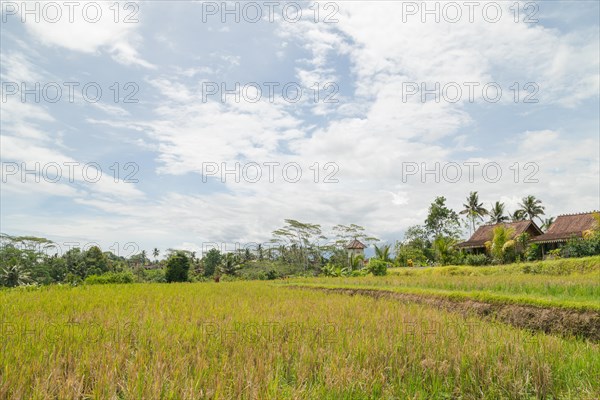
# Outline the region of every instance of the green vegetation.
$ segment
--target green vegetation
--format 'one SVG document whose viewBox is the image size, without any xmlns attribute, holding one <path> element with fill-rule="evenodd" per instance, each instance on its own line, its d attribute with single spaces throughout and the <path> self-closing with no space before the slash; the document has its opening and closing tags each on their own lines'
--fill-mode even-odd
<svg viewBox="0 0 600 400">
<path fill-rule="evenodd" d="M 423 224 L 408 227 L 403 240 L 393 244 L 374 245 L 379 240 L 358 225 L 334 225 L 326 234 L 320 225 L 286 218 L 284 226 L 273 231 L 269 242 L 224 252 L 214 248 L 197 258 L 195 251 L 167 249 L 162 260 L 158 260 L 160 252 L 156 247 L 151 251 L 154 261 L 149 260 L 144 249 L 125 258 L 94 246 L 88 249 L 75 247 L 59 255 L 54 243 L 48 239 L 29 236 L 14 237 L 0 233 L 0 285 L 6 287 L 60 283 L 76 285 L 84 283 L 115 282 L 115 274 L 125 273 L 127 277 L 134 276 L 134 281 L 159 283 L 168 282 L 227 280 L 272 280 L 281 278 L 323 276 L 340 277 L 374 275 L 385 275 L 388 267 L 407 267 L 457 265 L 498 265 L 519 261 L 536 261 L 544 255 L 548 258 L 575 258 L 600 255 L 600 214 L 596 226 L 582 233 L 582 237 L 573 238 L 561 247 L 544 253 L 539 245 L 531 242 L 527 232 L 514 236 L 514 230 L 502 226 L 496 227 L 490 240 L 485 243 L 485 254 L 472 254 L 459 249 L 457 245 L 463 236 L 463 226 L 468 226 L 471 233 L 485 216 L 489 216 L 489 222 L 503 222 L 508 220 L 503 202 L 495 202 L 488 211 L 479 200 L 478 192 L 471 192 L 463 205 L 464 209 L 458 213 L 447 206 L 445 196 L 436 197 L 430 205 Z M 512 220 L 541 219 L 545 209 L 540 200 L 531 195 L 521 200 L 520 208 L 512 214 Z M 364 254 L 350 254 L 345 246 L 355 238 L 368 246 L 372 245 L 375 253 L 369 260 Z M 549 226 L 553 218 L 546 218 L 544 226 Z M 464 215 L 466 220 L 461 221 L 459 215 Z"/>
<path fill-rule="evenodd" d="M 143 399 L 253 398 L 276 399 L 297 398 L 336 399 L 415 398 L 419 399 L 482 398 L 597 399 L 600 395 L 600 350 L 597 344 L 522 330 L 498 323 L 463 317 L 422 305 L 405 304 L 392 300 L 290 289 L 263 282 L 224 282 L 218 283 L 188 283 L 80 286 L 21 288 L 0 291 L 0 312 L 2 316 L 0 398 L 110 398 Z M 394 280 L 403 275 L 394 274 L 370 279 Z"/>
<path fill-rule="evenodd" d="M 109 272 L 105 274 L 99 275 L 92 275 L 86 278 L 84 282 L 87 284 L 116 284 L 135 283 L 135 277 L 132 273 L 128 271 L 129 272 Z"/>
<path fill-rule="evenodd" d="M 288 281 L 293 285 L 306 285 L 333 288 L 363 288 L 387 290 L 403 293 L 429 295 L 463 300 L 468 299 L 489 302 L 499 302 L 534 305 L 548 307 L 600 310 L 600 256 L 586 258 L 553 260 L 497 266 L 483 267 L 456 266 L 416 269 L 401 268 L 391 269 L 387 277 L 329 278 L 297 278 Z"/>
<path fill-rule="evenodd" d="M 165 276 L 166 281 L 170 283 L 173 282 L 184 282 L 188 281 L 188 274 L 190 266 L 190 261 L 186 254 L 182 252 L 176 252 L 171 255 L 167 261 L 166 271 Z"/>
</svg>

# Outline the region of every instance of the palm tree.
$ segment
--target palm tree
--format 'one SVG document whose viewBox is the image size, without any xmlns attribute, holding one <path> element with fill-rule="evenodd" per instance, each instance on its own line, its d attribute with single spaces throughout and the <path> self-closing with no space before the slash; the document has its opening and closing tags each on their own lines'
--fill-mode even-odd
<svg viewBox="0 0 600 400">
<path fill-rule="evenodd" d="M 392 260 L 390 252 L 390 245 L 385 245 L 381 247 L 381 248 L 376 245 L 374 245 L 375 251 L 375 258 L 379 259 L 387 263 L 392 263 Z"/>
<path fill-rule="evenodd" d="M 19 286 L 24 285 L 31 282 L 30 274 L 25 270 L 24 266 L 18 264 L 14 264 L 16 265 L 9 266 L 0 270 L 0 282 L 4 285 L 10 287 Z"/>
<path fill-rule="evenodd" d="M 141 255 L 141 259 L 142 265 L 144 265 L 147 259 L 147 254 L 145 250 L 142 250 Z"/>
<path fill-rule="evenodd" d="M 472 225 L 472 229 L 471 233 L 475 231 L 475 219 L 482 219 L 484 215 L 488 215 L 488 211 L 483 207 L 483 203 L 479 203 L 478 194 L 477 192 L 471 192 L 467 199 L 467 203 L 463 204 L 464 210 L 461 211 L 460 214 L 466 214 L 471 221 Z"/>
<path fill-rule="evenodd" d="M 526 216 L 523 210 L 518 209 L 512 214 L 511 215 L 511 220 L 512 222 L 523 221 L 525 220 Z"/>
<path fill-rule="evenodd" d="M 550 226 L 554 223 L 555 219 L 555 217 L 551 217 L 549 218 L 545 218 L 541 227 L 541 229 L 545 232 L 547 231 Z"/>
<path fill-rule="evenodd" d="M 510 218 L 509 217 L 505 215 L 505 204 L 498 201 L 496 201 L 492 206 L 489 213 L 490 218 L 489 222 L 493 224 L 498 224 L 506 221 Z"/>
<path fill-rule="evenodd" d="M 540 216 L 545 214 L 544 211 L 545 207 L 541 205 L 542 201 L 536 198 L 532 195 L 528 195 L 522 199 L 522 201 L 519 205 L 521 210 L 525 216 L 529 218 L 529 220 L 534 220 L 532 219 L 537 218 L 543 223 L 543 221 Z"/>
<path fill-rule="evenodd" d="M 351 271 L 363 269 L 364 265 L 364 255 L 360 254 L 352 254 L 349 259 L 349 264 Z"/>
<path fill-rule="evenodd" d="M 454 251 L 456 243 L 457 244 L 456 240 L 450 237 L 439 236 L 433 243 L 433 248 L 435 255 L 436 260 L 440 262 L 442 265 L 446 265 L 451 259 L 452 254 Z"/>
<path fill-rule="evenodd" d="M 513 237 L 515 232 L 514 228 L 507 228 L 501 225 L 495 228 L 493 232 L 493 238 L 491 242 L 487 242 L 486 247 L 488 247 L 491 253 L 495 260 L 499 262 L 503 262 L 505 258 L 506 253 L 512 248 L 514 248 L 515 243 Z"/>
<path fill-rule="evenodd" d="M 155 262 L 156 262 L 158 257 L 160 253 L 161 252 L 157 249 L 159 248 L 154 248 L 152 253 L 154 258 L 155 258 Z"/>
</svg>

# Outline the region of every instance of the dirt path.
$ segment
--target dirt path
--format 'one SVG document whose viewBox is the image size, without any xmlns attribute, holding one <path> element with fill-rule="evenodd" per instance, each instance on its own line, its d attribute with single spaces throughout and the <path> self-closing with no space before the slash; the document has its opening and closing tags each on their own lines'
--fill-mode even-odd
<svg viewBox="0 0 600 400">
<path fill-rule="evenodd" d="M 323 288 L 310 286 L 291 286 L 297 288 L 339 293 L 350 295 L 363 295 L 375 298 L 384 298 L 429 305 L 449 311 L 457 312 L 465 316 L 474 315 L 484 318 L 497 320 L 520 328 L 565 336 L 575 335 L 596 342 L 600 342 L 600 312 L 588 310 L 583 311 L 558 308 L 547 308 L 525 305 L 491 303 L 469 300 L 456 300 L 432 296 L 409 294 L 380 290 L 340 288 Z"/>
</svg>

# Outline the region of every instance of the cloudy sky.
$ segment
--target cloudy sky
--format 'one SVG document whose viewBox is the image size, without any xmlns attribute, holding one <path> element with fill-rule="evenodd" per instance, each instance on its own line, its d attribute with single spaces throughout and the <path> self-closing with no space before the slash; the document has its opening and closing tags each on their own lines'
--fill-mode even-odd
<svg viewBox="0 0 600 400">
<path fill-rule="evenodd" d="M 321 224 L 325 230 L 334 225 L 356 223 L 389 242 L 400 238 L 408 226 L 423 222 L 429 204 L 437 195 L 447 196 L 448 204 L 458 210 L 470 191 L 478 191 L 486 206 L 499 199 L 512 211 L 522 197 L 531 193 L 543 200 L 549 215 L 599 209 L 599 88 L 599 2 L 571 1 L 512 2 L 427 2 L 382 1 L 234 3 L 181 1 L 112 2 L 40 3 L 2 2 L 1 232 L 42 236 L 61 242 L 96 242 L 107 248 L 117 245 L 123 255 L 128 241 L 145 250 L 173 248 L 202 249 L 206 243 L 244 243 L 265 241 L 288 218 Z"/>
</svg>

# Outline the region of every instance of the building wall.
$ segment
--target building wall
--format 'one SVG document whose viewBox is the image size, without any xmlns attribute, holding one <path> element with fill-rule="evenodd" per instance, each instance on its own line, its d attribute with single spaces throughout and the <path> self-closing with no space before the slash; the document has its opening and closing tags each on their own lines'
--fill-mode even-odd
<svg viewBox="0 0 600 400">
<path fill-rule="evenodd" d="M 364 256 L 364 250 L 362 249 L 348 249 L 348 258 L 350 258 L 352 256 L 357 257 L 355 256 L 359 255 L 359 254 Z"/>
</svg>

